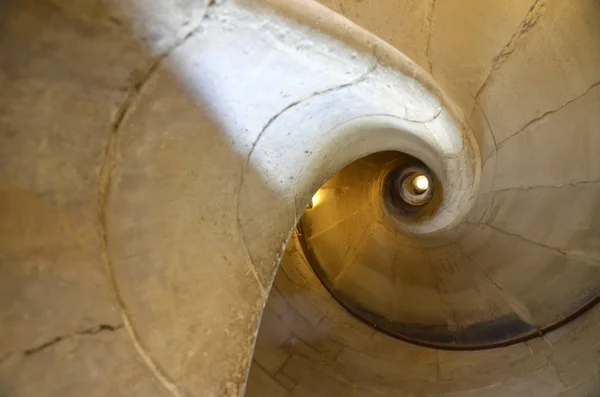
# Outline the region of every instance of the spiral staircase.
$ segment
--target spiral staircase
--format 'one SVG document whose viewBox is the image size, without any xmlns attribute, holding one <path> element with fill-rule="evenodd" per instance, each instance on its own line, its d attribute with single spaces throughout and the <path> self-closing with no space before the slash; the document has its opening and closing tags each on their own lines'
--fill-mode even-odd
<svg viewBox="0 0 600 397">
<path fill-rule="evenodd" d="M 424 0 L 183 0 L 178 2 L 131 0 L 7 0 L 0 5 L 0 397 L 140 396 L 357 397 L 597 397 L 600 393 L 600 60 L 600 3 L 596 0 Z"/>
</svg>

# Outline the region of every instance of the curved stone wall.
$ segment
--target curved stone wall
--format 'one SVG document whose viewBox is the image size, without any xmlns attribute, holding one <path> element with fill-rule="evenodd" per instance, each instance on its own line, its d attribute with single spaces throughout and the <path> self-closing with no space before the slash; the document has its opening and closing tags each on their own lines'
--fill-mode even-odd
<svg viewBox="0 0 600 397">
<path fill-rule="evenodd" d="M 457 351 L 426 348 L 402 341 L 377 330 L 355 318 L 333 298 L 313 272 L 295 235 L 286 249 L 262 318 L 249 379 L 247 396 L 444 396 L 477 397 L 522 395 L 545 397 L 553 396 L 568 397 L 596 396 L 600 386 L 600 311 L 597 306 L 566 325 L 540 337 L 506 347 L 475 351 Z"/>
<path fill-rule="evenodd" d="M 598 268 L 598 226 L 594 215 L 598 205 L 598 134 L 600 90 L 600 8 L 596 0 L 573 3 L 561 1 L 328 1 L 336 13 L 312 1 L 141 1 L 12 0 L 3 3 L 0 13 L 0 210 L 0 396 L 243 396 L 261 314 L 263 320 L 248 389 L 248 395 L 353 395 L 410 394 L 592 396 L 599 390 L 596 310 L 542 338 L 500 349 L 477 352 L 446 352 L 413 346 L 371 330 L 340 309 L 321 288 L 307 270 L 285 285 L 284 270 L 309 268 L 300 260 L 274 275 L 290 235 L 315 191 L 343 167 L 369 154 L 395 149 L 424 159 L 448 185 L 447 213 L 415 231 L 441 234 L 466 222 L 474 223 L 472 247 L 479 255 L 522 260 L 517 245 L 538 246 L 543 258 L 549 252 L 565 252 L 593 269 Z M 486 252 L 487 240 L 506 241 L 506 248 Z M 523 268 L 538 259 L 535 255 L 508 274 L 520 278 Z M 556 280 L 579 291 L 574 280 Z"/>
</svg>

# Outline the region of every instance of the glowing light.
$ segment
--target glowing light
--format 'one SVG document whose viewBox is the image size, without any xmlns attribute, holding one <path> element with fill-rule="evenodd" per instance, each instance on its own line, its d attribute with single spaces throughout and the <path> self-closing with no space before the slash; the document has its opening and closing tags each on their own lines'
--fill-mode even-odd
<svg viewBox="0 0 600 397">
<path fill-rule="evenodd" d="M 422 193 L 426 191 L 429 187 L 429 181 L 427 177 L 423 175 L 420 175 L 416 177 L 412 181 L 414 189 L 419 193 Z"/>
<path fill-rule="evenodd" d="M 318 190 L 311 199 L 310 204 L 309 202 L 308 209 L 313 208 L 319 203 L 321 196 L 320 198 L 320 193 Z"/>
</svg>

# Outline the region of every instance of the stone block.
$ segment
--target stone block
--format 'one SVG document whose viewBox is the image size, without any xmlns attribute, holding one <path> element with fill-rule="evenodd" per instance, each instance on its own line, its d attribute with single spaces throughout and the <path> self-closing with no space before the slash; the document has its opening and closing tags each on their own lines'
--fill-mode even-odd
<svg viewBox="0 0 600 397">
<path fill-rule="evenodd" d="M 340 344 L 309 323 L 304 317 L 294 310 L 288 310 L 284 315 L 282 319 L 283 321 L 290 329 L 295 336 L 313 348 L 321 354 L 333 360 L 338 355 L 342 348 Z"/>
<path fill-rule="evenodd" d="M 250 397 L 289 397 L 289 392 L 267 373 L 258 366 L 253 365 L 249 373 L 245 396 Z"/>
</svg>

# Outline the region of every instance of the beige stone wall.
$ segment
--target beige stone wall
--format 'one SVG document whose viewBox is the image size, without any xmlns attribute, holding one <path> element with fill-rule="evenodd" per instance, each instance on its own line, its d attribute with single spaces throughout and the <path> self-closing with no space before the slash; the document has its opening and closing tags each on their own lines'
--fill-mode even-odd
<svg viewBox="0 0 600 397">
<path fill-rule="evenodd" d="M 483 160 L 482 194 L 469 218 L 476 226 L 466 226 L 472 235 L 461 243 L 461 249 L 478 249 L 477 262 L 494 260 L 515 262 L 508 278 L 526 277 L 527 269 L 549 252 L 559 250 L 593 270 L 597 265 L 596 243 L 591 243 L 598 228 L 593 217 L 599 198 L 592 151 L 600 147 L 595 135 L 597 119 L 590 108 L 600 108 L 596 93 L 600 81 L 598 57 L 598 3 L 532 2 L 431 2 L 427 12 L 423 1 L 418 11 L 408 12 L 409 2 L 380 2 L 377 8 L 366 2 L 331 1 L 323 3 L 374 32 L 410 56 L 433 76 L 472 118 Z M 262 321 L 248 388 L 252 396 L 267 395 L 266 386 L 278 390 L 273 395 L 311 396 L 432 395 L 506 396 L 515 395 L 564 396 L 595 396 L 600 389 L 598 309 L 594 309 L 578 319 L 542 337 L 504 348 L 474 352 L 437 351 L 412 346 L 376 332 L 350 316 L 329 296 L 293 245 L 284 257 Z M 550 300 L 540 301 L 535 315 L 555 307 L 551 299 L 561 300 L 558 287 Z M 582 283 L 556 280 L 571 286 L 566 293 L 576 296 Z M 553 283 L 549 278 L 530 273 L 540 283 Z M 586 40 L 575 39 L 575 30 L 585 31 Z M 501 242 L 505 248 L 490 253 L 490 246 Z M 405 36 L 395 36 L 399 29 L 413 29 Z M 275 331 L 281 339 L 269 339 Z M 531 249 L 537 245 L 539 252 L 532 255 Z M 580 53 L 580 46 L 587 48 L 587 54 Z M 268 311 L 269 304 L 279 317 Z M 415 49 L 414 43 L 426 43 Z"/>
<path fill-rule="evenodd" d="M 501 348 L 476 351 L 460 351 L 438 350 L 418 346 L 398 340 L 372 328 L 351 315 L 329 295 L 308 264 L 295 235 L 284 255 L 262 318 L 248 383 L 247 396 L 413 396 L 508 396 L 521 395 L 545 397 L 556 396 L 596 396 L 600 386 L 600 309 L 594 308 L 576 320 L 539 338 Z"/>
<path fill-rule="evenodd" d="M 466 212 L 475 236 L 502 229 L 490 238 L 507 242 L 507 250 L 486 255 L 502 256 L 518 241 L 568 253 L 592 268 L 598 265 L 598 165 L 600 102 L 600 11 L 597 1 L 329 1 L 336 14 L 311 1 L 102 1 L 8 0 L 0 8 L 0 396 L 243 396 L 259 320 L 263 318 L 246 393 L 252 396 L 334 396 L 429 395 L 480 396 L 528 395 L 572 397 L 595 396 L 599 389 L 598 310 L 541 339 L 503 349 L 469 353 L 452 353 L 415 347 L 375 332 L 343 311 L 321 287 L 295 247 L 289 246 L 281 270 L 275 275 L 287 238 L 315 189 L 353 159 L 376 151 L 409 148 L 421 154 L 440 153 L 439 167 L 450 173 L 454 196 L 447 203 L 457 210 L 440 222 L 444 227 Z M 428 138 L 425 146 L 406 138 L 406 131 Z M 485 254 L 485 241 L 466 240 Z"/>
</svg>

